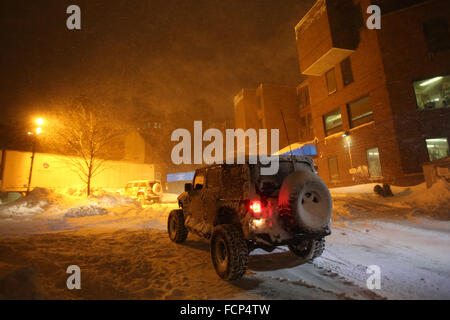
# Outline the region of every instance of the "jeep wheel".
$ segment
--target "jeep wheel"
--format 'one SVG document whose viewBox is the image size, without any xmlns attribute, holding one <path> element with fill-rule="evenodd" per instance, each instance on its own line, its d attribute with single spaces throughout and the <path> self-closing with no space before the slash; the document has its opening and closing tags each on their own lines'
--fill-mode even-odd
<svg viewBox="0 0 450 320">
<path fill-rule="evenodd" d="M 297 256 L 306 260 L 311 261 L 321 256 L 325 248 L 325 239 L 321 239 L 317 240 L 306 240 L 297 244 L 289 244 L 288 246 L 291 252 Z"/>
<path fill-rule="evenodd" d="M 186 228 L 184 224 L 184 215 L 182 210 L 174 210 L 169 214 L 168 223 L 168 231 L 169 237 L 172 241 L 176 243 L 180 243 L 184 242 L 187 238 L 188 234 L 188 230 Z"/>
<path fill-rule="evenodd" d="M 211 238 L 210 247 L 212 261 L 218 275 L 223 279 L 229 281 L 235 280 L 241 278 L 244 274 L 246 272 L 248 260 L 248 247 L 241 231 L 235 225 L 220 225 L 215 228 Z"/>
</svg>

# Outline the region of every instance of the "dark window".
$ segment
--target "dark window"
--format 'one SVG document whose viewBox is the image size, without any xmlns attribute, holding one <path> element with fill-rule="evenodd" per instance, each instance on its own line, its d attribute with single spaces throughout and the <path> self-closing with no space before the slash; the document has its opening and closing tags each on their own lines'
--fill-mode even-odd
<svg viewBox="0 0 450 320">
<path fill-rule="evenodd" d="M 336 109 L 335 111 L 329 113 L 324 116 L 323 117 L 325 129 L 326 136 L 339 132 L 343 130 L 342 117 L 340 109 Z"/>
<path fill-rule="evenodd" d="M 448 50 L 450 49 L 450 35 L 449 26 L 446 20 L 442 18 L 430 20 L 425 23 L 423 27 L 428 48 L 428 51 L 432 53 Z"/>
<path fill-rule="evenodd" d="M 203 174 L 204 173 L 200 173 L 196 175 L 194 181 L 194 190 L 198 190 L 202 189 L 205 183 L 205 178 Z"/>
<path fill-rule="evenodd" d="M 312 117 L 311 113 L 309 113 L 307 114 L 307 118 L 308 128 L 311 133 L 313 129 Z"/>
<path fill-rule="evenodd" d="M 419 81 L 413 83 L 417 104 L 419 110 L 426 110 L 450 107 L 450 75 L 446 76 L 440 76 Z"/>
<path fill-rule="evenodd" d="M 353 72 L 352 69 L 350 57 L 349 57 L 342 61 L 340 65 L 341 66 L 341 70 L 343 82 L 343 85 L 346 86 L 354 82 Z"/>
<path fill-rule="evenodd" d="M 337 156 L 333 156 L 328 158 L 328 163 L 330 180 L 333 181 L 339 181 L 340 177 L 338 166 Z"/>
<path fill-rule="evenodd" d="M 366 96 L 354 102 L 348 104 L 348 109 L 351 127 L 353 128 L 369 122 L 373 121 L 373 111 L 371 105 L 369 96 Z"/>
<path fill-rule="evenodd" d="M 300 136 L 302 139 L 306 137 L 306 127 L 307 129 L 306 123 L 306 119 L 305 117 L 301 117 L 300 120 Z"/>
<path fill-rule="evenodd" d="M 335 70 L 334 68 L 332 69 L 326 73 L 326 79 L 327 83 L 328 93 L 331 94 L 337 91 L 337 88 L 335 74 Z"/>
<path fill-rule="evenodd" d="M 298 91 L 299 105 L 300 109 L 302 108 L 310 105 L 310 101 L 309 90 L 308 86 L 307 86 L 300 88 Z"/>
</svg>

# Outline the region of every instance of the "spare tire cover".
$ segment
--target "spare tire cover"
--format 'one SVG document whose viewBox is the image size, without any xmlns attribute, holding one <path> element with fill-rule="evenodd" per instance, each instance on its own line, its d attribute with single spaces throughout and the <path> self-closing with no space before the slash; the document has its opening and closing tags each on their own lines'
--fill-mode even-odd
<svg viewBox="0 0 450 320">
<path fill-rule="evenodd" d="M 155 183 L 152 188 L 152 192 L 157 195 L 161 194 L 162 192 L 162 188 L 161 184 L 157 183 Z"/>
<path fill-rule="evenodd" d="M 281 187 L 279 195 L 279 202 L 280 208 L 289 208 L 299 227 L 312 231 L 318 231 L 322 230 L 329 225 L 332 212 L 332 198 L 327 186 L 320 177 L 313 173 L 308 171 L 296 171 L 285 178 Z"/>
</svg>

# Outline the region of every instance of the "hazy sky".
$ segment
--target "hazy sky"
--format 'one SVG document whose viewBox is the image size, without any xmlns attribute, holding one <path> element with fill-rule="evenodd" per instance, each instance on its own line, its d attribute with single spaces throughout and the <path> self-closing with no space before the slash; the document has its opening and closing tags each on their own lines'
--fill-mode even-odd
<svg viewBox="0 0 450 320">
<path fill-rule="evenodd" d="M 233 119 L 233 97 L 243 87 L 256 87 L 260 82 L 296 85 L 300 78 L 295 42 L 294 27 L 315 0 L 128 0 L 38 0 L 2 0 L 0 6 L 0 31 L 2 44 L 0 66 L 1 74 L 0 91 L 1 125 L 21 126 L 32 116 L 68 102 L 81 95 L 88 96 L 91 100 L 119 106 L 131 114 L 146 117 L 157 116 L 163 113 L 174 119 L 173 114 L 198 119 L 206 117 L 219 121 Z M 69 31 L 66 27 L 66 7 L 71 4 L 80 5 L 82 13 L 82 31 Z"/>
</svg>

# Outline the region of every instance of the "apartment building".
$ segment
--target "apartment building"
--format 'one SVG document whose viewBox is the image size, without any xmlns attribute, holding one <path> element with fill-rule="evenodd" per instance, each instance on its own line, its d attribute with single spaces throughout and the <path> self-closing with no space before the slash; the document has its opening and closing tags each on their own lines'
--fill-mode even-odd
<svg viewBox="0 0 450 320">
<path fill-rule="evenodd" d="M 422 166 L 424 162 L 435 160 L 449 156 L 450 124 L 450 46 L 449 23 L 450 2 L 443 0 L 415 1 L 319 0 L 295 27 L 301 73 L 308 76 L 307 84 L 303 90 L 308 92 L 313 127 L 318 149 L 317 163 L 320 175 L 330 185 L 345 185 L 370 182 L 385 182 L 397 185 L 410 185 L 423 181 Z M 367 9 L 370 4 L 378 4 L 382 10 L 382 26 L 380 30 L 369 30 L 364 23 L 368 19 Z"/>
<path fill-rule="evenodd" d="M 413 185 L 424 181 L 422 163 L 449 157 L 450 120 L 450 2 L 445 0 L 319 0 L 295 27 L 297 46 L 301 72 L 305 79 L 297 88 L 269 85 L 262 85 L 256 89 L 244 89 L 235 97 L 235 116 L 237 128 L 279 128 L 281 154 L 289 149 L 279 110 L 284 112 L 290 143 L 297 147 L 307 144 L 313 147 L 320 175 L 329 186 L 340 186 L 373 182 L 400 185 Z M 381 29 L 370 29 L 365 25 L 370 15 L 367 10 L 372 4 L 381 7 Z"/>
<path fill-rule="evenodd" d="M 285 86 L 268 84 L 262 84 L 256 89 L 242 89 L 240 93 L 234 98 L 235 114 L 235 127 L 247 130 L 251 128 L 256 130 L 261 129 L 278 129 L 280 138 L 279 148 L 282 149 L 295 142 L 313 140 L 314 136 L 312 128 L 312 117 L 310 111 L 310 105 L 306 82 L 296 87 L 298 88 Z M 279 150 L 272 150 L 273 154 Z"/>
</svg>

